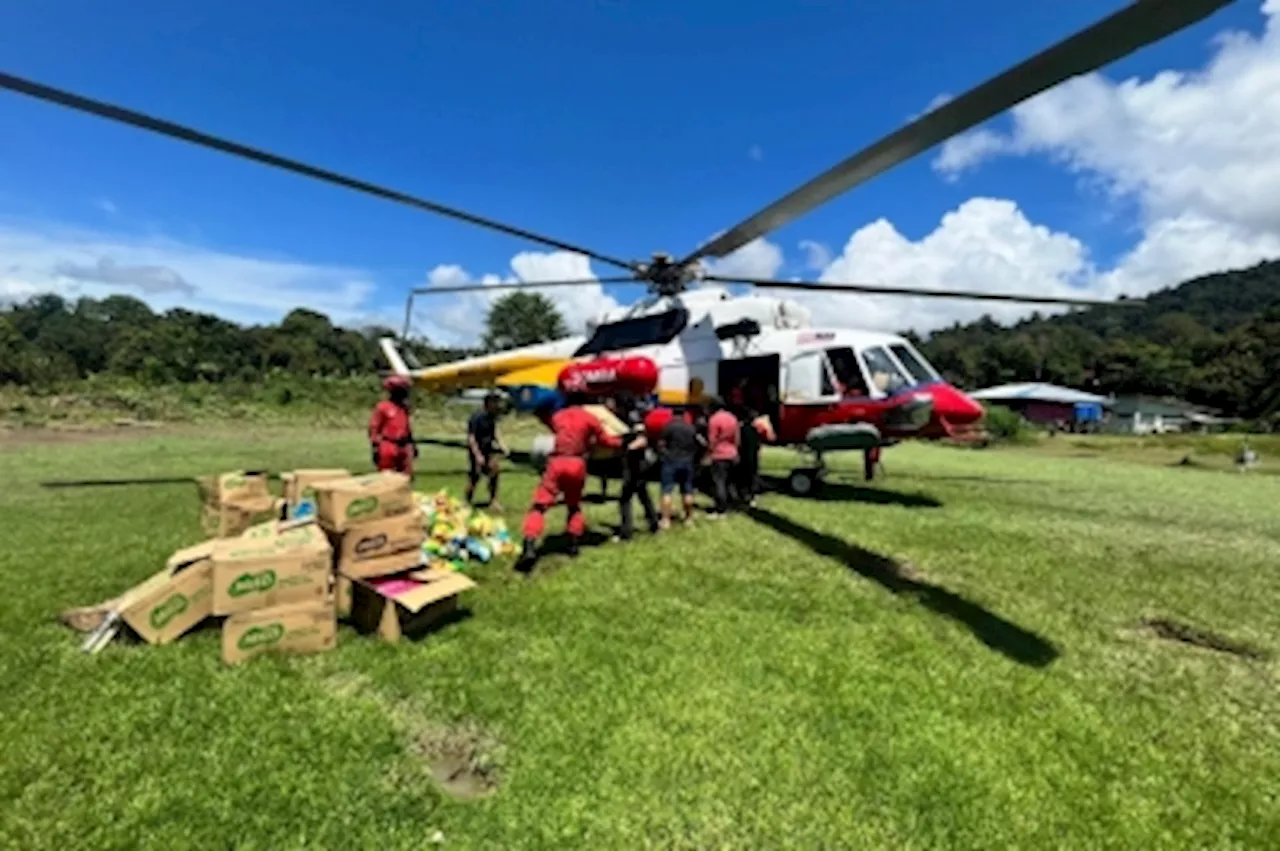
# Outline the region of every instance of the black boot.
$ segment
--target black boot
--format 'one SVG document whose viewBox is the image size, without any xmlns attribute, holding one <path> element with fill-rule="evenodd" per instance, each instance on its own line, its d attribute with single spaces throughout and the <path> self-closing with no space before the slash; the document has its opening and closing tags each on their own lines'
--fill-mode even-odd
<svg viewBox="0 0 1280 851">
<path fill-rule="evenodd" d="M 520 557 L 515 564 L 515 569 L 519 572 L 527 574 L 532 571 L 537 558 L 536 540 L 531 538 L 526 538 L 523 543 L 523 549 Z"/>
<path fill-rule="evenodd" d="M 568 550 L 567 550 L 569 557 L 574 558 L 578 557 L 580 551 L 579 548 L 579 541 L 575 538 L 571 537 L 568 546 Z"/>
</svg>

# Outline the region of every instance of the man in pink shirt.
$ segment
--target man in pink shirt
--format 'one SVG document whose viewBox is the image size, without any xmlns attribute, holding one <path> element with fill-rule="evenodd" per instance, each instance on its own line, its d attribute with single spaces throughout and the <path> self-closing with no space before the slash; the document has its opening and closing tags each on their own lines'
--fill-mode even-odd
<svg viewBox="0 0 1280 851">
<path fill-rule="evenodd" d="M 728 410 L 720 399 L 712 399 L 711 408 L 712 412 L 707 425 L 708 452 L 711 463 L 711 470 L 714 489 L 715 507 L 713 517 L 724 517 L 729 507 L 728 486 L 733 470 L 739 459 L 740 424 L 736 416 Z"/>
</svg>

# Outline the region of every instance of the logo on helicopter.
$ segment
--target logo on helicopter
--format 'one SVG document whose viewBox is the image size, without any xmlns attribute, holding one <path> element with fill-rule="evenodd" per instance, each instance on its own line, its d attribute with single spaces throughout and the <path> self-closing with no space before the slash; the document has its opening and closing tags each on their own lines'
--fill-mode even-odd
<svg viewBox="0 0 1280 851">
<path fill-rule="evenodd" d="M 564 382 L 566 390 L 573 392 L 585 392 L 591 385 L 614 383 L 618 377 L 616 368 L 608 367 L 582 369 L 574 371 L 565 377 Z"/>
</svg>

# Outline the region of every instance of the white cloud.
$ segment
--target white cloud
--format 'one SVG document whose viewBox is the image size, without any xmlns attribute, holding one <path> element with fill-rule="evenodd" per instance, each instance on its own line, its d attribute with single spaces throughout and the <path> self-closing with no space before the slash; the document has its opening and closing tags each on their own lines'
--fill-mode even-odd
<svg viewBox="0 0 1280 851">
<path fill-rule="evenodd" d="M 783 266 L 784 259 L 782 249 L 777 245 L 763 238 L 758 238 L 724 258 L 712 259 L 705 262 L 706 273 L 731 278 L 745 277 L 750 278 L 774 278 Z"/>
<path fill-rule="evenodd" d="M 180 307 L 214 313 L 238 321 L 251 323 L 276 321 L 294 307 L 305 306 L 326 313 L 338 323 L 366 315 L 373 284 L 367 272 L 350 268 L 265 259 L 219 251 L 163 239 L 133 237 L 90 230 L 28 223 L 0 223 L 0 256 L 5 264 L 0 272 L 0 299 L 18 300 L 41 292 L 99 297 L 120 292 L 135 294 L 158 310 Z"/>
<path fill-rule="evenodd" d="M 94 205 L 101 211 L 109 215 L 116 215 L 119 211 L 117 205 L 109 199 L 103 198 L 94 202 Z"/>
<path fill-rule="evenodd" d="M 1217 38 L 1215 55 L 1203 70 L 1190 73 L 1165 71 L 1149 79 L 1114 82 L 1097 73 L 1076 79 L 1013 109 L 1011 131 L 978 128 L 947 143 L 932 163 L 938 172 L 951 181 L 984 162 L 1003 156 L 1042 154 L 1103 188 L 1111 199 L 1137 202 L 1138 243 L 1109 269 L 1097 269 L 1080 240 L 1030 223 L 1014 202 L 974 198 L 945 216 L 933 232 L 913 243 L 882 219 L 857 230 L 840 256 L 823 271 L 822 280 L 1108 298 L 1121 294 L 1142 295 L 1202 274 L 1280 257 L 1280 72 L 1280 0 L 1267 0 L 1262 7 L 1269 20 L 1262 36 L 1232 33 Z M 925 330 L 988 313 L 1005 322 L 1028 314 L 1034 307 L 937 300 L 808 295 L 817 316 L 832 316 L 840 324 Z"/>
<path fill-rule="evenodd" d="M 1095 295 L 1099 283 L 1090 265 L 1086 247 L 1074 237 L 1031 224 L 1013 201 L 975 197 L 943 217 L 937 229 L 917 241 L 907 240 L 888 220 L 880 219 L 855 231 L 839 255 L 822 272 L 819 281 L 869 284 L 888 287 L 964 289 L 989 292 L 1024 293 L 1080 297 Z M 805 293 L 797 296 L 825 326 L 928 330 L 955 322 L 973 320 L 986 313 L 1006 322 L 1030 311 L 1024 306 L 893 296 Z"/>
<path fill-rule="evenodd" d="M 833 259 L 831 249 L 823 243 L 812 240 L 800 240 L 799 247 L 805 255 L 805 265 L 809 270 L 820 271 L 830 265 Z"/>
<path fill-rule="evenodd" d="M 456 345 L 474 343 L 483 333 L 485 316 L 492 302 L 511 290 L 496 290 L 492 293 L 480 292 L 420 296 L 415 303 L 413 332 L 441 344 Z M 588 257 L 574 253 L 559 251 L 547 252 L 525 251 L 517 254 L 510 260 L 510 270 L 506 275 L 486 274 L 474 279 L 463 267 L 455 265 L 438 265 L 427 274 L 427 287 L 459 286 L 473 284 L 488 286 L 504 283 L 595 279 Z M 538 290 L 555 303 L 572 332 L 578 333 L 602 311 L 614 309 L 619 305 L 599 284 L 570 287 L 550 287 Z"/>
<path fill-rule="evenodd" d="M 763 148 L 758 144 L 752 144 L 748 150 L 748 155 L 749 159 L 758 162 L 763 160 L 764 156 Z"/>
<path fill-rule="evenodd" d="M 1280 0 L 1269 0 L 1261 5 L 1267 21 L 1262 35 L 1228 32 L 1215 39 L 1216 53 L 1203 69 L 1189 72 L 1164 71 L 1147 80 L 1132 78 L 1117 83 L 1097 73 L 1074 79 L 1012 110 L 1012 128 L 1007 134 L 980 128 L 948 142 L 934 161 L 936 170 L 954 176 L 998 156 L 1044 154 L 1087 177 L 1099 179 L 1113 194 L 1138 200 L 1146 222 L 1192 215 L 1256 234 L 1280 232 L 1280 82 Z"/>
</svg>

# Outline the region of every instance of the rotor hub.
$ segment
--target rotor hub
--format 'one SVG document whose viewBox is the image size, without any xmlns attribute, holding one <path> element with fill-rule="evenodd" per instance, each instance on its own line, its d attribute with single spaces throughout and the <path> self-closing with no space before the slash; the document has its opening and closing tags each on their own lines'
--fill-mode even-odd
<svg viewBox="0 0 1280 851">
<path fill-rule="evenodd" d="M 699 277 L 700 267 L 696 264 L 680 264 L 670 255 L 664 252 L 654 252 L 650 263 L 637 264 L 636 276 L 649 284 L 651 289 L 656 295 L 669 297 L 677 295 L 688 289 L 688 285 Z"/>
</svg>

